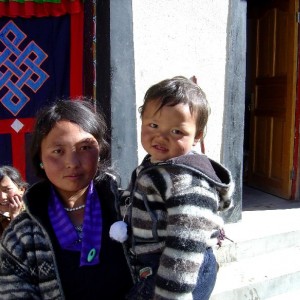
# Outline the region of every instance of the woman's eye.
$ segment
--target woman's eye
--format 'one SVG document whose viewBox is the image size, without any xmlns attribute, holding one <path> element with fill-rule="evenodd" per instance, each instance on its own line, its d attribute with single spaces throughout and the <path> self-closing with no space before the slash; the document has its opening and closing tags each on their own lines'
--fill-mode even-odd
<svg viewBox="0 0 300 300">
<path fill-rule="evenodd" d="M 61 154 L 62 152 L 62 150 L 60 149 L 57 149 L 53 150 L 53 153 L 57 154 Z"/>
<path fill-rule="evenodd" d="M 3 190 L 4 193 L 9 193 L 13 192 L 14 189 L 11 187 L 8 187 L 4 189 Z"/>
<path fill-rule="evenodd" d="M 92 147 L 88 145 L 85 145 L 79 148 L 84 151 L 91 149 L 90 148 Z"/>
<path fill-rule="evenodd" d="M 148 125 L 152 128 L 157 128 L 158 127 L 157 124 L 151 123 Z"/>
</svg>

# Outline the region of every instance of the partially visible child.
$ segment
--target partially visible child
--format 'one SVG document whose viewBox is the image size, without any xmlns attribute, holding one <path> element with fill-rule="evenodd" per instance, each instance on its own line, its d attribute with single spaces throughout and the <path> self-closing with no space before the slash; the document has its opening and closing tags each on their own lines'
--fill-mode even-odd
<svg viewBox="0 0 300 300">
<path fill-rule="evenodd" d="M 0 167 L 0 237 L 6 227 L 7 227 L 11 220 L 15 218 L 24 208 L 24 204 L 22 198 L 23 195 L 28 186 L 28 183 L 24 181 L 21 175 L 17 169 L 11 166 L 5 165 Z"/>
<path fill-rule="evenodd" d="M 198 154 L 191 149 L 203 138 L 210 110 L 205 94 L 198 85 L 184 77 L 180 76 L 164 80 L 150 87 L 144 96 L 144 103 L 140 108 L 142 122 L 141 129 L 141 144 L 148 154 L 141 164 L 133 173 L 129 188 L 122 194 L 122 212 L 124 219 L 129 225 L 131 235 L 127 243 L 132 256 L 132 265 L 137 278 L 137 284 L 127 299 L 209 299 L 215 284 L 217 271 L 217 263 L 211 247 L 217 244 L 219 231 L 223 226 L 223 221 L 218 212 L 229 208 L 234 185 L 230 173 L 226 168 L 202 154 Z"/>
</svg>

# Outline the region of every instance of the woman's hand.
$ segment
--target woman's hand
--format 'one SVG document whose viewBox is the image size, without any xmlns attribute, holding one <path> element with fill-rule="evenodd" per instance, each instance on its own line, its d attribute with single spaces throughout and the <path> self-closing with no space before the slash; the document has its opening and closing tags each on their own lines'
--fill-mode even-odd
<svg viewBox="0 0 300 300">
<path fill-rule="evenodd" d="M 3 201 L 1 201 L 0 204 L 0 214 L 4 215 L 8 217 L 9 215 L 9 201 L 7 200 Z"/>
<path fill-rule="evenodd" d="M 9 201 L 9 214 L 11 219 L 14 219 L 20 212 L 24 210 L 24 204 L 22 200 L 22 196 L 17 194 L 16 194 L 10 198 Z"/>
</svg>

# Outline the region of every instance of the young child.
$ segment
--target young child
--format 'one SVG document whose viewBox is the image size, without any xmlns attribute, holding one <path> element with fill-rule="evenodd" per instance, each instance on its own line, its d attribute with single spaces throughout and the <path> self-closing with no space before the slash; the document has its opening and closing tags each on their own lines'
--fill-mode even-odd
<svg viewBox="0 0 300 300">
<path fill-rule="evenodd" d="M 180 76 L 161 81 L 149 88 L 144 97 L 144 103 L 140 108 L 142 122 L 141 133 L 141 144 L 148 154 L 144 159 L 142 163 L 133 173 L 129 188 L 123 192 L 121 207 L 124 220 L 129 226 L 130 237 L 127 242 L 132 258 L 132 265 L 138 281 L 127 299 L 208 299 L 215 285 L 217 269 L 217 264 L 211 247 L 217 244 L 218 234 L 223 225 L 223 221 L 217 211 L 229 209 L 234 185 L 229 171 L 221 165 L 205 156 L 192 151 L 193 147 L 203 138 L 210 110 L 205 95 L 198 85 L 186 78 Z"/>
</svg>

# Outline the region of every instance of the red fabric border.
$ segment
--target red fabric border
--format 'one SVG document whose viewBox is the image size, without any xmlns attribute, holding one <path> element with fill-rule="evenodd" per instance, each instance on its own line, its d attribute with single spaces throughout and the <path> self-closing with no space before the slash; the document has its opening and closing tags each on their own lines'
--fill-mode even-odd
<svg viewBox="0 0 300 300">
<path fill-rule="evenodd" d="M 33 128 L 34 122 L 34 118 L 16 118 L 25 126 L 17 133 L 11 126 L 15 119 L 10 119 L 0 120 L 0 134 L 10 134 L 12 143 L 12 165 L 17 168 L 20 172 L 25 181 L 26 179 L 26 159 L 25 138 L 25 134 L 31 132 Z"/>
<path fill-rule="evenodd" d="M 83 53 L 84 19 L 84 13 L 82 10 L 80 13 L 71 15 L 70 18 L 71 25 L 70 42 L 70 98 L 78 97 L 82 96 L 83 92 Z"/>
<path fill-rule="evenodd" d="M 20 3 L 12 1 L 8 2 L 0 2 L 0 17 L 21 17 L 28 18 L 33 17 L 60 16 L 66 14 L 71 14 L 78 13 L 83 11 L 83 0 L 62 0 L 61 3 L 37 3 L 29 1 L 23 2 L 25 3 Z"/>
<path fill-rule="evenodd" d="M 83 9 L 80 8 L 77 12 L 78 13 L 70 15 L 70 55 L 70 97 L 80 97 L 83 93 L 83 57 L 84 13 Z M 0 134 L 10 134 L 12 143 L 12 165 L 19 170 L 25 180 L 26 180 L 26 163 L 25 134 L 32 131 L 35 118 L 18 118 L 25 126 L 18 132 L 12 129 L 11 125 L 15 119 L 10 119 L 0 120 Z M 0 2 L 0 17 L 3 12 L 1 4 Z M 59 13 L 58 9 L 51 12 Z M 73 1 L 79 4 L 79 1 Z M 80 7 L 83 5 L 80 2 Z M 64 0 L 61 2 L 68 2 Z"/>
</svg>

